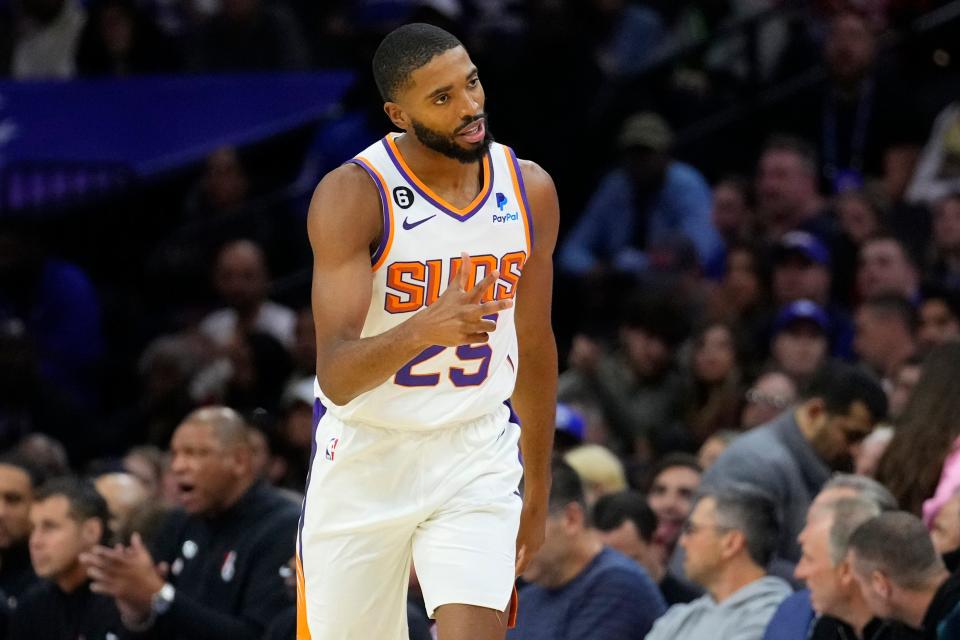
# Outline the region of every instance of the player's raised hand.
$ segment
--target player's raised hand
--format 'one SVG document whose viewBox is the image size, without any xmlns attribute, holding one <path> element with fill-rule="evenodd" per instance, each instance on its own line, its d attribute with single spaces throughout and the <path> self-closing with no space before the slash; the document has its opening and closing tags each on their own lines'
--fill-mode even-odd
<svg viewBox="0 0 960 640">
<path fill-rule="evenodd" d="M 456 278 L 436 301 L 414 317 L 427 340 L 432 344 L 447 346 L 455 346 L 488 342 L 490 333 L 496 329 L 496 321 L 484 317 L 510 308 L 513 300 L 493 300 L 486 302 L 481 301 L 485 293 L 495 286 L 499 278 L 499 272 L 494 270 L 487 274 L 481 281 L 471 288 L 473 271 L 472 261 L 468 253 L 462 253 L 460 267 Z"/>
</svg>

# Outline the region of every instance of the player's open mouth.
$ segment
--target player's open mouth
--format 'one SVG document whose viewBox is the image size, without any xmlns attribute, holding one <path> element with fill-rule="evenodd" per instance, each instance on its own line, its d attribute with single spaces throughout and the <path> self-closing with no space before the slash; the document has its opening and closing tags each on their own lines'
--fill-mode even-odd
<svg viewBox="0 0 960 640">
<path fill-rule="evenodd" d="M 457 136 L 464 138 L 467 142 L 474 143 L 481 142 L 485 136 L 485 122 L 483 118 L 481 118 L 464 129 Z"/>
<path fill-rule="evenodd" d="M 195 485 L 190 483 L 180 482 L 177 485 L 181 497 L 188 497 L 192 494 L 195 489 Z"/>
</svg>

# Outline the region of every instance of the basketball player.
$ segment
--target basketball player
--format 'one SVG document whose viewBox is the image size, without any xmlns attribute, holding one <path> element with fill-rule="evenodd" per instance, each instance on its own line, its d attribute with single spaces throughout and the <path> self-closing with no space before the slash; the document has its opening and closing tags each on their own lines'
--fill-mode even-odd
<svg viewBox="0 0 960 640">
<path fill-rule="evenodd" d="M 321 180 L 310 205 L 308 228 L 314 254 L 313 305 L 318 347 L 314 445 L 298 539 L 298 639 L 303 640 L 406 640 L 405 597 L 411 558 L 415 565 L 429 615 L 436 618 L 440 640 L 503 640 L 511 611 L 514 580 L 543 542 L 548 497 L 557 369 L 556 347 L 550 322 L 552 262 L 559 217 L 556 192 L 551 177 L 535 164 L 518 160 L 510 149 L 492 141 L 484 111 L 485 95 L 475 67 L 460 41 L 439 28 L 413 23 L 388 34 L 374 55 L 373 70 L 388 118 L 404 133 L 388 135 Z M 524 498 L 516 489 L 524 473 Z"/>
</svg>

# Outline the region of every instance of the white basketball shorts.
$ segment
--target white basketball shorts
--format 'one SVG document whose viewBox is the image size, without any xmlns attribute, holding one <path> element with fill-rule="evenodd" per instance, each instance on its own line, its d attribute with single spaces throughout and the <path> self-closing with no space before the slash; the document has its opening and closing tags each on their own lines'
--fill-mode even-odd
<svg viewBox="0 0 960 640">
<path fill-rule="evenodd" d="M 415 566 L 429 616 L 443 604 L 461 603 L 504 611 L 510 602 L 515 578 L 515 547 L 522 502 L 517 490 L 523 471 L 518 457 L 519 422 L 506 404 L 485 417 L 446 429 L 422 432 L 400 431 L 343 423 L 317 405 L 314 447 L 297 542 L 298 604 L 298 640 L 407 640 L 406 601 L 411 558 Z"/>
</svg>

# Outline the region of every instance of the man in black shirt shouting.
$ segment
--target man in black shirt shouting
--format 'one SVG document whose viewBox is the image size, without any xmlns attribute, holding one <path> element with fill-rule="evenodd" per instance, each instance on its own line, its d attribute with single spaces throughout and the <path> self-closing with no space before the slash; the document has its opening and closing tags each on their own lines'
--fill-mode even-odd
<svg viewBox="0 0 960 640">
<path fill-rule="evenodd" d="M 209 407 L 192 412 L 175 431 L 171 445 L 173 474 L 179 487 L 181 510 L 174 513 L 158 534 L 150 552 L 135 533 L 129 547 L 98 547 L 84 557 L 95 590 L 115 597 L 127 630 L 123 637 L 161 638 L 165 640 L 259 640 L 272 619 L 287 603 L 280 570 L 293 554 L 299 511 L 298 506 L 256 479 L 244 421 L 235 411 L 222 407 Z"/>
</svg>

